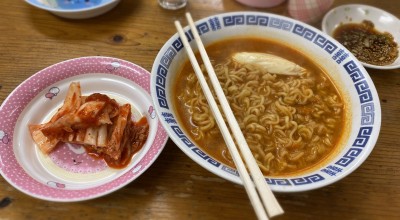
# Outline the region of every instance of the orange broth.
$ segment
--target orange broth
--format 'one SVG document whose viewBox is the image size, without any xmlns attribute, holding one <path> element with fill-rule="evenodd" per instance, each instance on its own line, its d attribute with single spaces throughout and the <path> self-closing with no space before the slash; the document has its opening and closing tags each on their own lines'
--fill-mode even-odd
<svg viewBox="0 0 400 220">
<path fill-rule="evenodd" d="M 221 41 L 210 45 L 206 49 L 210 58 L 213 63 L 222 63 L 235 52 L 262 52 L 277 55 L 289 60 L 316 74 L 316 79 L 320 80 L 322 76 L 329 79 L 328 76 L 322 68 L 309 58 L 297 50 L 274 41 L 256 38 L 236 38 Z M 194 127 L 188 108 L 178 97 L 182 92 L 185 85 L 185 78 L 187 74 L 193 72 L 192 66 L 189 61 L 186 61 L 183 66 L 175 81 L 173 93 L 175 110 L 177 113 L 178 120 L 187 133 L 191 136 L 192 140 L 195 140 L 195 136 L 191 131 Z M 200 148 L 215 159 L 231 167 L 235 167 L 228 152 L 222 136 L 219 133 L 212 138 L 204 139 L 195 142 Z M 316 165 L 333 152 L 341 137 L 341 132 L 336 132 L 333 139 L 334 141 L 333 148 L 330 149 L 322 155 L 317 160 L 304 166 L 297 170 L 287 170 L 283 172 L 273 174 L 272 176 L 286 175 L 305 170 Z M 337 131 L 342 131 L 344 127 L 344 113 L 342 113 L 342 119 L 337 127 Z M 331 90 L 336 93 L 341 97 L 339 92 L 330 79 L 329 81 Z M 196 55 L 200 61 L 199 54 Z M 307 107 L 312 109 L 312 105 Z"/>
</svg>

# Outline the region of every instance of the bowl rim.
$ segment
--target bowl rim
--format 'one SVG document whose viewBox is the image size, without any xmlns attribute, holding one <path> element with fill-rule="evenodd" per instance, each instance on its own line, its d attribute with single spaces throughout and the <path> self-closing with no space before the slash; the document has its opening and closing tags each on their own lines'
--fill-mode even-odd
<svg viewBox="0 0 400 220">
<path fill-rule="evenodd" d="M 337 176 L 327 178 L 322 182 L 315 182 L 305 187 L 297 187 L 277 185 L 272 185 L 271 187 L 274 192 L 298 192 L 311 190 L 324 187 L 338 181 L 352 173 L 355 170 L 366 160 L 374 148 L 378 139 L 381 126 L 381 110 L 378 93 L 374 84 L 368 73 L 358 60 L 349 52 L 348 52 L 351 59 L 361 70 L 367 81 L 371 84 L 373 88 L 371 91 L 374 98 L 373 104 L 375 105 L 375 123 L 373 124 L 374 130 L 374 135 L 371 135 L 368 142 L 368 147 L 363 149 L 363 153 L 346 169 L 346 171 Z M 192 152 L 189 148 L 183 145 L 182 141 L 174 131 L 172 131 L 170 125 L 163 120 L 161 120 L 164 127 L 176 145 L 188 156 L 198 164 L 212 173 L 222 178 L 238 184 L 242 184 L 240 177 L 234 177 L 233 175 L 225 174 L 221 174 L 214 168 Z M 338 45 L 341 46 L 338 42 L 329 35 L 314 27 L 303 22 L 283 16 L 265 12 L 241 11 L 236 12 L 229 12 L 217 14 L 205 17 L 194 22 L 197 25 L 206 22 L 213 18 L 222 18 L 223 16 L 244 15 L 256 15 L 267 16 L 291 21 L 294 24 L 299 24 L 319 34 Z M 175 32 L 165 43 L 157 55 L 152 66 L 151 93 L 157 115 L 163 119 L 161 115 L 162 108 L 159 106 L 156 91 L 156 78 L 158 74 L 157 70 L 164 53 L 168 52 L 167 50 L 179 36 Z M 338 155 L 342 154 L 339 152 L 337 156 L 333 157 L 332 162 L 325 165 L 333 164 L 337 160 L 343 158 Z M 311 173 L 319 173 L 323 167 L 322 167 L 310 172 Z M 290 177 L 277 177 L 276 180 L 285 179 L 289 181 Z M 188 25 L 183 28 L 185 32 L 189 30 Z M 273 179 L 276 177 L 266 177 L 266 179 Z M 346 148 L 350 148 L 353 146 L 346 146 Z M 346 48 L 342 48 L 346 51 Z"/>
<path fill-rule="evenodd" d="M 396 16 L 380 8 L 378 8 L 374 6 L 362 4 L 344 4 L 346 5 L 341 5 L 331 9 L 325 14 L 322 20 L 321 24 L 321 28 L 322 32 L 323 32 L 333 38 L 333 37 L 327 30 L 327 24 L 330 18 L 336 11 L 337 10 L 345 8 L 357 8 L 361 7 L 376 11 L 394 18 L 397 22 L 400 27 L 400 19 Z M 398 64 L 394 65 L 386 65 L 382 66 L 370 64 L 365 62 L 359 61 L 363 66 L 370 68 L 377 69 L 381 69 L 385 70 L 394 69 L 400 68 L 400 61 Z M 398 45 L 398 50 L 400 50 L 400 39 L 400 37 L 398 42 L 395 38 L 395 41 Z M 396 59 L 400 59 L 400 55 L 399 57 Z"/>
<path fill-rule="evenodd" d="M 121 0 L 101 0 L 103 1 L 99 4 L 95 6 L 85 8 L 75 9 L 59 9 L 47 6 L 43 4 L 36 4 L 37 0 L 25 0 L 25 2 L 35 7 L 48 11 L 58 13 L 75 13 L 86 12 L 98 9 L 109 6 L 120 1 Z"/>
</svg>

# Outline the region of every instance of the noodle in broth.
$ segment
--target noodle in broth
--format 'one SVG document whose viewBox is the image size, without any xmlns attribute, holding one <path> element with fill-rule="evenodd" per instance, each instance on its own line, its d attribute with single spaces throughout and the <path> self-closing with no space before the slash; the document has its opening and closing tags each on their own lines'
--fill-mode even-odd
<svg viewBox="0 0 400 220">
<path fill-rule="evenodd" d="M 276 42 L 250 38 L 221 41 L 207 48 L 207 50 L 213 62 L 216 74 L 249 146 L 259 166 L 265 175 L 273 176 L 286 174 L 309 168 L 323 159 L 335 148 L 340 138 L 340 131 L 344 125 L 344 102 L 335 87 L 322 69 L 297 51 Z M 218 160 L 230 166 L 235 167 L 210 110 L 208 104 L 189 62 L 187 62 L 179 75 L 175 89 L 175 106 L 185 106 L 176 109 L 180 118 L 178 118 L 195 141 L 203 150 Z M 240 64 L 231 59 L 232 52 L 249 51 L 268 51 L 289 60 L 299 61 L 307 71 L 301 76 L 287 76 L 274 74 L 246 65 Z"/>
</svg>

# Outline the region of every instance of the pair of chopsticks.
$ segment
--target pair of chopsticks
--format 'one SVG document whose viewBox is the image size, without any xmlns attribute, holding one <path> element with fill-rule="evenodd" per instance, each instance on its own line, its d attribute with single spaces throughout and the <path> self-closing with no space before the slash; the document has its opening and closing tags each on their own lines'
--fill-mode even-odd
<svg viewBox="0 0 400 220">
<path fill-rule="evenodd" d="M 271 217 L 278 215 L 283 214 L 283 210 L 274 196 L 258 166 L 257 162 L 255 160 L 236 119 L 224 94 L 206 51 L 190 14 L 186 12 L 186 16 L 199 50 L 213 87 L 216 93 L 234 137 L 238 144 L 241 153 L 245 161 L 253 179 L 252 181 L 234 141 L 230 134 L 229 130 L 218 107 L 194 54 L 187 39 L 183 29 L 179 21 L 175 21 L 175 25 L 178 31 L 180 37 L 189 57 L 191 63 L 214 116 L 232 157 L 242 180 L 245 188 L 258 219 L 268 219 L 268 216 Z"/>
</svg>

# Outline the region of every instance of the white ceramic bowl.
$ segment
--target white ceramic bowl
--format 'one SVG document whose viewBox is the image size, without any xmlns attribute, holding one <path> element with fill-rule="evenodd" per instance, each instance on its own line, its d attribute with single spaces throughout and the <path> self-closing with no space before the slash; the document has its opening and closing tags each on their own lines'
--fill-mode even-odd
<svg viewBox="0 0 400 220">
<path fill-rule="evenodd" d="M 330 184 L 344 177 L 354 171 L 368 156 L 374 147 L 380 130 L 381 116 L 381 110 L 378 96 L 373 83 L 363 66 L 340 44 L 326 34 L 304 23 L 285 17 L 267 13 L 247 12 L 233 12 L 204 18 L 196 22 L 197 27 L 201 34 L 202 39 L 205 45 L 224 39 L 235 37 L 256 37 L 270 39 L 281 42 L 302 52 L 327 70 L 348 101 L 347 114 L 352 116 L 348 118 L 349 125 L 347 130 L 337 132 L 345 132 L 347 136 L 340 147 L 339 151 L 315 169 L 305 172 L 282 177 L 266 177 L 266 180 L 274 191 L 285 192 L 303 191 L 318 188 Z M 176 113 L 172 95 L 173 86 L 179 70 L 188 58 L 179 37 L 176 33 L 165 44 L 158 53 L 152 68 L 151 93 L 156 111 L 170 137 L 183 152 L 200 165 L 219 176 L 236 183 L 241 184 L 237 171 L 216 160 L 202 150 L 195 143 L 180 125 Z M 193 48 L 194 44 L 193 37 L 186 26 L 185 30 Z"/>
<path fill-rule="evenodd" d="M 332 36 L 333 32 L 339 25 L 349 23 L 359 23 L 365 20 L 369 20 L 373 22 L 376 29 L 381 32 L 387 32 L 391 34 L 394 38 L 398 45 L 400 44 L 400 20 L 395 16 L 381 9 L 367 5 L 353 4 L 348 5 L 344 5 L 331 9 L 324 17 L 322 23 L 322 31 Z M 361 63 L 366 67 L 377 69 L 395 69 L 400 67 L 400 55 L 392 64 L 383 66 L 374 65 L 363 62 Z"/>
<path fill-rule="evenodd" d="M 112 192 L 124 186 L 137 178 L 148 169 L 158 156 L 164 147 L 168 137 L 153 109 L 150 93 L 150 77 L 149 72 L 134 64 L 120 59 L 95 56 L 97 57 L 85 57 L 69 60 L 55 64 L 40 71 L 26 80 L 13 91 L 2 104 L 0 108 L 0 174 L 14 187 L 31 196 L 45 200 L 66 202 L 92 199 Z M 127 167 L 120 169 L 113 169 L 107 166 L 103 160 L 96 160 L 87 154 L 84 148 L 80 145 L 64 144 L 60 145 L 48 155 L 44 155 L 34 143 L 28 129 L 28 124 L 37 124 L 47 122 L 62 104 L 65 98 L 70 83 L 76 81 L 81 83 L 82 94 L 102 93 L 108 95 L 122 103 L 130 103 L 133 108 L 132 115 L 136 120 L 143 116 L 147 118 L 149 125 L 149 135 L 142 149 L 135 154 Z"/>
<path fill-rule="evenodd" d="M 36 7 L 50 12 L 58 16 L 71 19 L 83 19 L 95 17 L 105 13 L 109 11 L 115 7 L 121 0 L 86 0 L 88 1 L 75 0 L 24 0 L 28 3 Z"/>
</svg>

